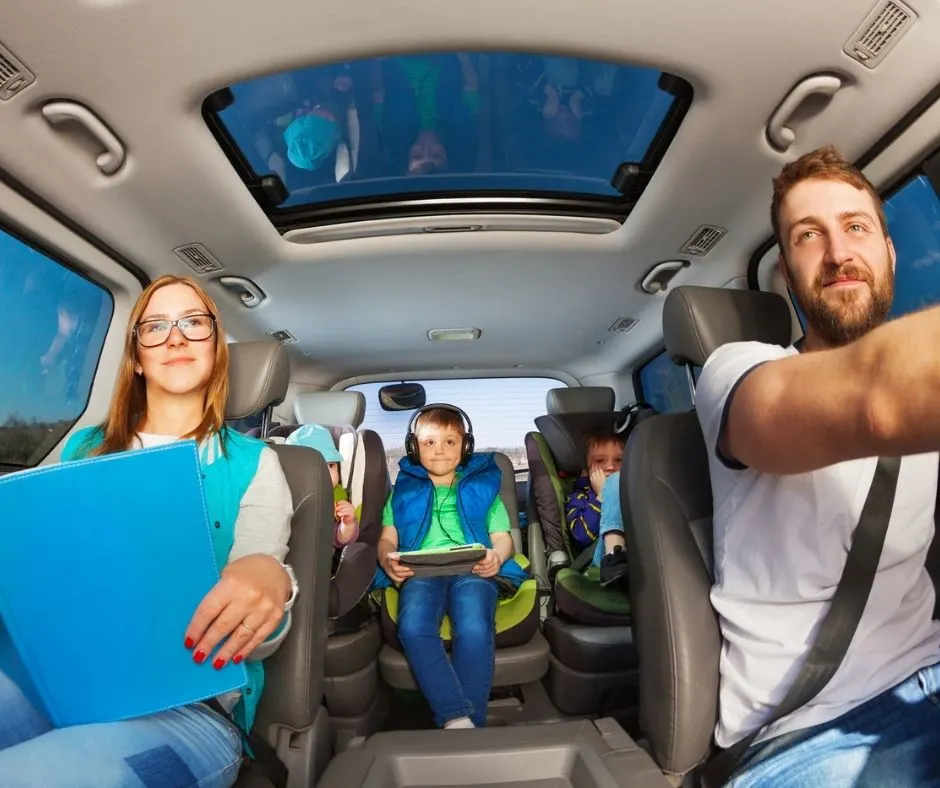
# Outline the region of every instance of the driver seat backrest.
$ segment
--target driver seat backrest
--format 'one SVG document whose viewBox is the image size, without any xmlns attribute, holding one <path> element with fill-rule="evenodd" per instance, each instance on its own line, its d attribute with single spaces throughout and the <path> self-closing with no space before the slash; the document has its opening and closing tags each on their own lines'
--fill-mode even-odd
<svg viewBox="0 0 940 788">
<path fill-rule="evenodd" d="M 330 744 L 327 716 L 321 705 L 326 651 L 327 606 L 332 548 L 332 498 L 327 467 L 318 452 L 304 447 L 275 445 L 273 449 L 277 454 L 291 492 L 294 508 L 287 560 L 296 572 L 300 591 L 292 610 L 292 629 L 277 652 L 265 661 L 265 689 L 258 707 L 254 730 L 272 745 L 289 770 L 289 788 L 314 784 L 329 760 Z M 236 419 L 256 415 L 284 400 L 290 376 L 287 348 L 272 342 L 249 342 L 230 344 L 230 391 L 226 419 Z M 235 786 L 250 785 L 258 764 L 244 770 Z"/>
<path fill-rule="evenodd" d="M 709 600 L 712 577 L 712 498 L 707 451 L 695 411 L 683 413 L 652 416 L 639 422 L 629 437 L 621 480 L 621 496 L 630 567 L 630 601 L 639 661 L 640 727 L 655 762 L 677 781 L 710 755 L 718 708 L 719 655 L 722 641 L 718 621 Z M 701 366 L 716 348 L 728 342 L 749 340 L 789 345 L 791 337 L 790 309 L 782 297 L 773 293 L 679 286 L 671 290 L 664 305 L 663 326 L 666 349 L 675 363 Z"/>
</svg>

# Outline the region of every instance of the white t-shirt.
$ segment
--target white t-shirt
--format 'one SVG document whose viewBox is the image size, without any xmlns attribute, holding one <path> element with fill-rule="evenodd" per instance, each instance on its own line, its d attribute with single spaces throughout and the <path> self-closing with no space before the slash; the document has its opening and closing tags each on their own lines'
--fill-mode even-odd
<svg viewBox="0 0 940 788">
<path fill-rule="evenodd" d="M 754 471 L 721 456 L 717 444 L 727 402 L 737 385 L 756 365 L 798 353 L 797 349 L 744 341 L 719 347 L 706 362 L 696 388 L 696 406 L 708 450 L 714 505 L 714 583 L 710 600 L 718 613 L 724 640 L 720 660 L 720 717 L 715 736 L 720 747 L 727 747 L 761 726 L 795 680 L 841 576 L 854 531 L 874 476 L 877 458 L 847 461 L 808 473 L 783 476 Z M 940 622 L 932 621 L 935 589 L 923 565 L 933 534 L 938 472 L 938 453 L 903 457 L 889 528 L 873 588 L 853 642 L 838 672 L 814 701 L 773 725 L 761 738 L 827 722 L 897 684 L 921 668 L 940 661 Z"/>
</svg>

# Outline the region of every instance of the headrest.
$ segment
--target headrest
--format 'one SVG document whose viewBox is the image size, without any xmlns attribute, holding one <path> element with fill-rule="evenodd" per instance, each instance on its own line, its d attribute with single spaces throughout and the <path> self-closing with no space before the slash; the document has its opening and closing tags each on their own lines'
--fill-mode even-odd
<svg viewBox="0 0 940 788">
<path fill-rule="evenodd" d="M 669 291 L 663 309 L 663 333 L 667 352 L 675 363 L 702 366 L 710 355 L 721 345 L 742 341 L 754 341 L 785 346 L 790 346 L 792 333 L 790 310 L 784 298 L 771 292 L 690 286 L 679 286 Z"/>
<path fill-rule="evenodd" d="M 286 348 L 279 343 L 266 341 L 230 343 L 229 395 L 225 418 L 230 419 L 244 418 L 258 414 L 269 406 L 279 404 L 284 401 L 288 387 L 290 375 L 289 357 Z"/>
<path fill-rule="evenodd" d="M 300 424 L 313 423 L 327 425 L 351 425 L 357 428 L 361 425 L 364 419 L 366 404 L 365 396 L 362 392 L 340 391 L 326 391 L 324 392 L 305 392 L 297 394 L 294 403 L 294 413 L 296 421 Z"/>
<path fill-rule="evenodd" d="M 613 411 L 615 402 L 615 394 L 611 387 L 563 387 L 550 389 L 546 396 L 546 408 L 548 414 L 555 414 L 597 411 Z"/>
<path fill-rule="evenodd" d="M 544 438 L 558 470 L 570 475 L 577 475 L 585 468 L 586 458 L 585 435 L 594 432 L 610 433 L 613 437 L 616 426 L 624 419 L 621 411 L 601 411 L 546 415 L 535 418 L 535 425 Z"/>
</svg>

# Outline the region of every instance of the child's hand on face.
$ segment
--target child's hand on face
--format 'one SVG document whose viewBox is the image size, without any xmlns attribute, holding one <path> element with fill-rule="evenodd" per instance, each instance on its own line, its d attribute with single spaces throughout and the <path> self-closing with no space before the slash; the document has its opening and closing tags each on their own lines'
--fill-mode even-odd
<svg viewBox="0 0 940 788">
<path fill-rule="evenodd" d="M 342 521 L 344 524 L 351 525 L 356 523 L 355 509 L 349 501 L 336 501 L 334 508 L 334 515 L 336 519 Z"/>
<path fill-rule="evenodd" d="M 606 473 L 598 466 L 593 466 L 590 470 L 589 478 L 591 486 L 595 493 L 599 498 L 601 497 L 603 488 L 607 478 Z"/>
<path fill-rule="evenodd" d="M 501 563 L 498 553 L 493 549 L 488 549 L 485 556 L 474 566 L 472 572 L 477 575 L 483 578 L 489 578 L 495 576 L 499 571 Z"/>
</svg>

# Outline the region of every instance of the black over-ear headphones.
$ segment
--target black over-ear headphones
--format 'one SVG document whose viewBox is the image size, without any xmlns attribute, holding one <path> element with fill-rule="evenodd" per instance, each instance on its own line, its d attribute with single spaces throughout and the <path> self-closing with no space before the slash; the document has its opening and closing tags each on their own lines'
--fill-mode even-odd
<svg viewBox="0 0 940 788">
<path fill-rule="evenodd" d="M 422 414 L 432 410 L 449 410 L 460 415 L 465 425 L 465 432 L 462 443 L 460 465 L 465 464 L 474 451 L 474 440 L 472 424 L 467 414 L 460 408 L 449 404 L 441 403 L 427 404 L 415 412 L 409 422 L 404 444 L 406 453 L 411 462 L 417 465 L 420 464 L 420 460 L 417 437 L 414 430 L 417 421 Z"/>
</svg>

